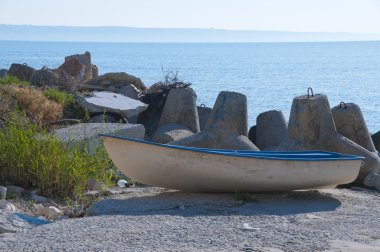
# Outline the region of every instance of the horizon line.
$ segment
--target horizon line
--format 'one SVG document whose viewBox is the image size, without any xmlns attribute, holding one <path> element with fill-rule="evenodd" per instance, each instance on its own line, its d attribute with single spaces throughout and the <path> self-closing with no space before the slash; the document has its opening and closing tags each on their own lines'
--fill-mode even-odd
<svg viewBox="0 0 380 252">
<path fill-rule="evenodd" d="M 365 32 L 367 33 L 359 32 L 355 32 L 337 31 L 333 32 L 329 31 L 302 31 L 280 30 L 273 30 L 251 29 L 241 29 L 219 28 L 212 28 L 214 27 L 206 28 L 202 27 L 198 28 L 194 27 L 139 27 L 129 26 L 107 25 L 103 26 L 101 25 L 89 26 L 77 25 L 79 26 L 73 25 L 57 25 L 23 24 L 5 24 L 1 23 L 0 26 L 19 26 L 42 27 L 47 27 L 52 28 L 50 27 L 73 28 L 114 28 L 137 29 L 157 29 L 176 30 L 180 29 L 181 30 L 214 30 L 225 31 L 248 32 L 277 32 L 282 33 L 280 32 L 289 33 L 315 33 L 338 34 L 346 34 L 369 35 L 380 35 L 380 33 L 373 33 Z"/>
</svg>

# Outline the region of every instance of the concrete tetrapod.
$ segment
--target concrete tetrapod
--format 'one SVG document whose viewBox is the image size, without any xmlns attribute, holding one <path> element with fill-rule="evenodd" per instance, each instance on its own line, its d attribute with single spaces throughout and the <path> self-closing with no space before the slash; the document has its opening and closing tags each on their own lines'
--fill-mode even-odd
<svg viewBox="0 0 380 252">
<path fill-rule="evenodd" d="M 282 111 L 272 110 L 259 114 L 256 120 L 256 144 L 259 149 L 264 150 L 268 150 L 275 149 L 282 141 L 287 135 L 287 128 L 288 126 Z"/>
<path fill-rule="evenodd" d="M 295 97 L 292 104 L 288 129 L 288 136 L 280 145 L 276 150 L 284 150 L 288 151 L 293 150 L 324 150 L 361 156 L 365 158 L 357 179 L 355 181 L 356 184 L 362 184 L 366 176 L 372 173 L 376 173 L 380 166 L 380 159 L 376 155 L 338 133 L 336 129 L 330 108 L 327 96 L 318 94 L 316 95 Z"/>
<path fill-rule="evenodd" d="M 362 113 L 360 108 L 357 104 L 351 103 L 346 103 L 342 102 L 341 104 L 332 108 L 332 113 L 336 128 L 338 133 L 339 133 L 363 147 L 369 151 L 377 154 L 374 144 L 372 140 Z"/>
<path fill-rule="evenodd" d="M 196 102 L 197 97 L 195 91 L 190 88 L 178 88 L 170 90 L 163 109 L 158 126 L 158 128 L 153 136 L 152 140 L 155 142 L 166 143 L 182 139 L 200 131 L 199 119 Z"/>
<path fill-rule="evenodd" d="M 247 137 L 247 99 L 245 95 L 234 92 L 223 91 L 220 92 L 203 131 L 178 141 L 171 142 L 170 144 L 205 148 L 221 149 L 244 150 L 259 150 Z"/>
</svg>

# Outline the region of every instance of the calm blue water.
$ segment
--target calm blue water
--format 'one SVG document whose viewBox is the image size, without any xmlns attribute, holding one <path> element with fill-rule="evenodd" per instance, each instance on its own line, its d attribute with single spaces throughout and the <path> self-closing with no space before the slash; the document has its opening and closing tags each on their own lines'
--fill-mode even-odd
<svg viewBox="0 0 380 252">
<path fill-rule="evenodd" d="M 129 43 L 80 43 L 58 42 L 0 42 L 0 68 L 7 68 L 14 62 L 25 63 L 36 68 L 46 65 L 53 68 L 59 66 L 63 61 L 64 56 L 88 51 L 92 52 L 92 61 L 99 67 L 100 73 L 119 71 L 124 71 L 141 78 L 144 82 L 148 86 L 162 79 L 162 67 L 167 70 L 179 70 L 179 75 L 182 80 L 190 82 L 197 93 L 199 102 L 212 107 L 219 91 L 224 90 L 236 91 L 246 94 L 248 98 L 249 114 L 249 121 L 251 125 L 255 123 L 255 118 L 259 113 L 273 109 L 280 109 L 288 118 L 293 97 L 304 94 L 308 87 L 313 87 L 315 93 L 323 93 L 328 95 L 331 107 L 343 101 L 356 103 L 360 105 L 370 131 L 374 132 L 380 129 L 380 42 L 289 43 L 220 44 L 151 44 Z"/>
</svg>

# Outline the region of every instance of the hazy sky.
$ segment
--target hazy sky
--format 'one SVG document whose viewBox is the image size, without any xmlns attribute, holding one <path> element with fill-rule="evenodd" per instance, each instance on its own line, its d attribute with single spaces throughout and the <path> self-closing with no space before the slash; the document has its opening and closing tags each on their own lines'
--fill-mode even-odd
<svg viewBox="0 0 380 252">
<path fill-rule="evenodd" d="M 212 28 L 241 29 L 266 30 L 295 31 L 353 32 L 370 33 L 380 33 L 380 0 L 105 0 L 65 0 L 61 1 L 49 0 L 0 0 L 0 24 L 64 25 L 69 26 L 115 26 L 148 27 Z"/>
</svg>

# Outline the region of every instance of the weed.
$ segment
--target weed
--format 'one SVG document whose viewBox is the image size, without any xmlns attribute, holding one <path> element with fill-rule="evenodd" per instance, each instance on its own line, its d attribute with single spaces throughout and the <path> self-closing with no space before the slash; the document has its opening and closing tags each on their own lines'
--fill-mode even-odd
<svg viewBox="0 0 380 252">
<path fill-rule="evenodd" d="M 38 132 L 37 126 L 30 126 L 8 125 L 6 131 L 0 131 L 0 168 L 1 166 L 0 180 L 23 186 L 24 188 L 37 187 L 41 193 L 48 196 L 79 197 L 86 188 L 88 178 L 94 178 L 108 185 L 112 176 L 109 170 L 113 168 L 112 163 L 102 145 L 95 149 L 94 155 L 90 155 L 85 147 L 75 146 L 68 147 L 64 145 L 57 139 L 53 136 L 45 132 Z"/>
<path fill-rule="evenodd" d="M 44 91 L 44 95 L 49 99 L 54 101 L 64 106 L 74 103 L 75 100 L 73 95 L 67 93 L 54 88 L 52 88 Z"/>
<path fill-rule="evenodd" d="M 0 86 L 11 85 L 15 84 L 19 85 L 23 85 L 25 86 L 29 85 L 29 82 L 24 81 L 20 81 L 17 77 L 13 76 L 6 75 L 4 78 L 0 78 Z"/>
</svg>

